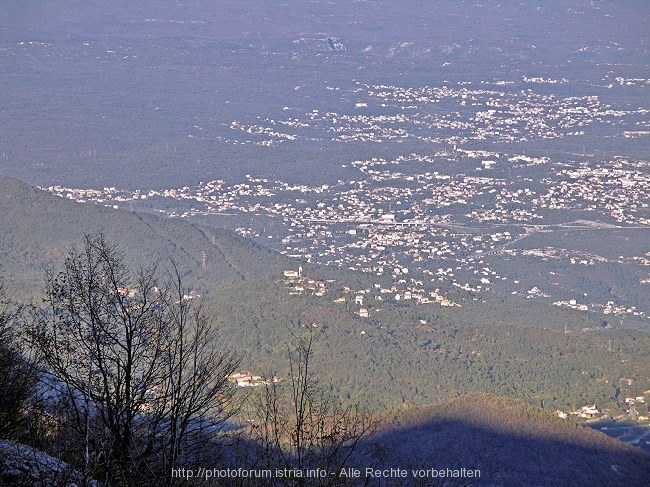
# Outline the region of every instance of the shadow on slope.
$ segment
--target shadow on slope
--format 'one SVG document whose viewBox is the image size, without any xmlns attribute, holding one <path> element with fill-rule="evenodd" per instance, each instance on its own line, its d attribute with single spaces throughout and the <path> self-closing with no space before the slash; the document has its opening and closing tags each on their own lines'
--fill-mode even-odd
<svg viewBox="0 0 650 487">
<path fill-rule="evenodd" d="M 560 419 L 546 411 L 517 400 L 483 394 L 470 394 L 440 406 L 399 413 L 392 424 L 362 443 L 348 462 L 344 470 L 328 471 L 319 478 L 313 478 L 313 472 L 327 465 L 310 464 L 312 479 L 306 469 L 302 471 L 303 479 L 294 473 L 294 477 L 287 479 L 292 471 L 269 460 L 271 454 L 255 442 L 243 437 L 216 450 L 214 466 L 218 469 L 245 470 L 251 478 L 221 478 L 219 485 L 262 486 L 306 485 L 321 486 L 329 485 L 382 487 L 395 486 L 574 486 L 647 486 L 647 475 L 650 470 L 650 454 L 604 435 L 585 426 Z M 258 478 L 266 470 L 267 478 Z"/>
<path fill-rule="evenodd" d="M 358 462 L 383 469 L 398 468 L 408 470 L 409 478 L 402 482 L 395 479 L 385 482 L 371 480 L 368 485 L 487 485 L 580 486 L 645 485 L 650 471 L 650 454 L 640 449 L 632 447 L 589 428 L 560 419 L 538 408 L 516 400 L 493 397 L 486 394 L 473 394 L 459 398 L 443 406 L 408 413 L 398 419 L 396 423 L 366 443 Z M 418 479 L 413 476 L 413 470 L 461 470 L 480 470 L 480 478 L 439 478 Z"/>
</svg>

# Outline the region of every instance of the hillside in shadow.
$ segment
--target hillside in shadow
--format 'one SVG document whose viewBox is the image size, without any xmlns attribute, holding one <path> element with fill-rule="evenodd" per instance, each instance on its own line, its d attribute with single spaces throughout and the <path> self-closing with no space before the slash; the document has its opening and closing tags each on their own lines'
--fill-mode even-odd
<svg viewBox="0 0 650 487">
<path fill-rule="evenodd" d="M 320 478 L 307 478 L 307 469 L 302 470 L 304 478 L 279 478 L 278 471 L 287 468 L 269 461 L 270 453 L 245 435 L 238 441 L 223 443 L 212 451 L 214 466 L 218 469 L 243 469 L 251 472 L 270 471 L 271 478 L 220 479 L 220 485 L 259 486 L 328 486 L 332 485 L 380 487 L 437 486 L 645 486 L 650 470 L 650 453 L 630 446 L 581 424 L 558 418 L 546 411 L 517 400 L 483 394 L 470 394 L 439 406 L 398 413 L 377 433 L 364 442 L 356 449 L 344 468 L 330 471 Z M 308 466 L 314 471 L 327 468 L 324 462 Z"/>
<path fill-rule="evenodd" d="M 475 469 L 480 471 L 480 479 L 415 479 L 411 476 L 407 481 L 381 482 L 372 479 L 367 485 L 479 485 L 584 486 L 645 485 L 650 471 L 650 454 L 638 448 L 632 447 L 582 425 L 558 418 L 545 411 L 520 401 L 482 394 L 464 396 L 442 406 L 413 411 L 397 418 L 395 423 L 364 445 L 364 452 L 360 464 L 373 462 L 379 468 L 399 468 L 411 470 Z"/>
</svg>

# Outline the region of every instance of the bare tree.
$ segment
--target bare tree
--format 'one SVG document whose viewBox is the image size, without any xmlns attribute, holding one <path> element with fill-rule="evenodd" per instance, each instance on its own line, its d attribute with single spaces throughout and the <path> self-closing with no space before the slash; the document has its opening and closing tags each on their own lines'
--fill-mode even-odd
<svg viewBox="0 0 650 487">
<path fill-rule="evenodd" d="M 156 485 L 173 483 L 171 470 L 179 460 L 191 462 L 192 443 L 200 435 L 217 429 L 217 423 L 227 417 L 224 409 L 230 398 L 229 376 L 236 368 L 239 360 L 231 353 L 217 351 L 212 323 L 203 309 L 186 298 L 178 270 L 174 268 L 169 279 L 161 279 L 156 264 L 130 274 L 117 247 L 99 234 L 91 237 L 86 235 L 83 250 L 69 253 L 62 273 L 48 278 L 48 311 L 39 313 L 30 332 L 33 345 L 40 352 L 44 364 L 59 385 L 59 393 L 69 409 L 70 424 L 75 428 L 79 439 L 77 455 L 81 458 L 86 475 L 101 480 L 107 485 L 140 485 L 148 481 Z"/>
<path fill-rule="evenodd" d="M 381 422 L 381 418 L 364 411 L 357 405 L 342 405 L 331 388 L 323 387 L 317 380 L 312 368 L 314 335 L 310 334 L 300 339 L 296 347 L 288 351 L 289 377 L 284 381 L 268 381 L 257 400 L 253 431 L 262 449 L 267 467 L 282 468 L 293 470 L 321 469 L 328 474 L 322 477 L 312 475 L 311 479 L 295 478 L 290 481 L 299 484 L 333 485 L 343 480 L 330 474 L 347 466 L 360 442 L 375 432 Z"/>
</svg>

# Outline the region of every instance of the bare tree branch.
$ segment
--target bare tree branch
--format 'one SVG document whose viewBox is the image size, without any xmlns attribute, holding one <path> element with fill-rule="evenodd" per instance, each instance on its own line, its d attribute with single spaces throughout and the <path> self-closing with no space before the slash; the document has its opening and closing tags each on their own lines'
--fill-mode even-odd
<svg viewBox="0 0 650 487">
<path fill-rule="evenodd" d="M 82 252 L 72 250 L 61 273 L 48 277 L 48 313 L 36 313 L 29 334 L 33 346 L 40 351 L 44 363 L 58 381 L 65 386 L 59 390 L 70 405 L 77 432 L 83 432 L 87 474 L 102 480 L 108 485 L 128 485 L 148 480 L 157 484 L 171 484 L 172 469 L 178 460 L 191 461 L 189 445 L 196 442 L 197 435 L 217 429 L 217 424 L 227 418 L 226 407 L 232 397 L 228 378 L 239 362 L 233 353 L 218 351 L 213 323 L 205 310 L 186 299 L 178 268 L 172 263 L 173 270 L 167 278 L 161 278 L 157 264 L 130 273 L 117 247 L 100 235 L 86 236 Z"/>
</svg>

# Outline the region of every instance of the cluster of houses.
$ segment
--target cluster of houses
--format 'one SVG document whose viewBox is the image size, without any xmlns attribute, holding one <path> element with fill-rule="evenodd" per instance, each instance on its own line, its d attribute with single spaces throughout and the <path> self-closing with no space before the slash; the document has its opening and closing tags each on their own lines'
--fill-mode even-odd
<svg viewBox="0 0 650 487">
<path fill-rule="evenodd" d="M 569 299 L 567 300 L 560 300 L 553 302 L 554 305 L 584 311 L 590 310 L 595 311 L 599 309 L 603 314 L 621 316 L 625 315 L 629 316 L 633 316 L 641 318 L 644 318 L 648 315 L 643 311 L 638 310 L 636 306 L 630 306 L 618 305 L 611 301 L 607 301 L 604 305 L 599 303 L 589 304 L 584 304 L 578 303 L 576 299 Z"/>
<path fill-rule="evenodd" d="M 586 405 L 577 410 L 571 411 L 569 413 L 559 410 L 555 410 L 555 415 L 563 419 L 567 419 L 569 415 L 574 415 L 586 419 L 590 419 L 599 417 L 604 413 L 597 408 L 595 404 L 590 405 Z M 643 395 L 633 397 L 625 397 L 625 403 L 630 407 L 627 411 L 630 415 L 630 417 L 641 422 L 650 420 L 649 419 L 648 415 L 642 415 L 637 412 L 635 408 L 635 404 L 645 404 L 645 396 Z M 646 391 L 646 393 L 650 393 L 650 391 Z"/>
<path fill-rule="evenodd" d="M 595 122 L 611 120 L 629 114 L 606 106 L 596 96 L 563 97 L 537 93 L 531 90 L 508 90 L 503 88 L 513 82 L 461 82 L 435 87 L 426 86 L 417 88 L 392 85 L 371 85 L 358 82 L 346 93 L 357 100 L 353 106 L 359 114 L 351 110 L 346 113 L 313 110 L 303 119 L 309 123 L 311 134 L 318 134 L 339 142 L 359 141 L 370 142 L 382 142 L 407 138 L 436 143 L 466 142 L 472 140 L 491 140 L 505 142 L 527 141 L 536 138 L 557 138 L 583 134 L 585 127 Z M 546 78 L 523 78 L 525 84 L 561 84 L 565 81 Z M 447 110 L 435 109 L 443 105 Z"/>
<path fill-rule="evenodd" d="M 289 294 L 294 295 L 309 294 L 315 296 L 324 296 L 327 292 L 327 284 L 323 281 L 314 279 L 303 275 L 302 270 L 302 266 L 299 266 L 297 270 L 290 269 L 283 271 L 283 282 L 285 287 L 289 289 Z"/>
<path fill-rule="evenodd" d="M 648 200 L 650 196 L 650 175 L 637 163 L 623 158 L 596 165 L 585 163 L 581 166 L 556 171 L 554 176 L 547 181 L 548 185 L 545 192 L 537 196 L 531 203 L 541 209 L 559 210 L 580 208 L 586 211 L 603 213 L 619 224 L 636 225 L 650 225 L 650 220 L 647 216 Z"/>
<path fill-rule="evenodd" d="M 644 396 L 638 396 L 634 397 L 627 397 L 625 398 L 625 402 L 629 405 L 634 405 L 637 403 L 645 404 L 645 400 Z"/>
<path fill-rule="evenodd" d="M 635 407 L 639 404 L 645 404 L 645 395 L 640 396 L 632 397 L 626 397 L 625 402 L 629 407 L 628 412 L 631 418 L 636 419 L 640 422 L 645 422 L 650 420 L 649 414 L 640 414 Z M 643 394 L 648 394 L 650 391 L 647 391 Z"/>
<path fill-rule="evenodd" d="M 110 206 L 137 207 L 143 200 L 171 217 L 222 215 L 246 216 L 251 227 L 237 226 L 238 233 L 276 247 L 284 254 L 306 261 L 390 278 L 398 285 L 406 279 L 404 269 L 413 268 L 419 277 L 472 292 L 501 289 L 533 299 L 552 299 L 557 305 L 607 314 L 625 314 L 645 318 L 644 311 L 614 303 L 578 303 L 565 293 L 558 295 L 553 288 L 533 293 L 531 286 L 489 270 L 483 258 L 496 253 L 506 258 L 524 256 L 544 261 L 555 260 L 578 266 L 595 266 L 611 262 L 647 265 L 648 256 L 634 256 L 633 260 L 609 259 L 593 254 L 548 247 L 539 249 L 517 249 L 513 244 L 535 232 L 544 232 L 548 215 L 580 210 L 589 211 L 593 219 L 609 220 L 609 226 L 632 225 L 639 229 L 650 224 L 646 217 L 650 192 L 650 177 L 639 162 L 618 159 L 602 162 L 566 162 L 554 164 L 546 157 L 515 155 L 445 146 L 428 154 L 408 153 L 389 158 L 375 157 L 354 161 L 349 165 L 360 174 L 359 179 L 309 186 L 246 176 L 245 181 L 229 184 L 222 180 L 215 180 L 192 187 L 162 190 L 73 189 L 56 186 L 48 188 L 52 193 L 79 201 L 90 201 Z M 326 288 L 322 283 L 299 276 L 286 276 L 291 293 L 324 295 Z M 536 170 L 535 166 L 548 167 L 547 176 L 540 180 L 506 177 L 503 167 Z M 476 174 L 451 174 L 439 169 L 459 158 L 475 162 Z M 448 301 L 412 291 L 412 300 L 424 303 L 430 300 L 449 307 Z M 433 265 L 445 264 L 444 273 L 436 272 Z M 395 299 L 409 300 L 406 294 L 396 294 Z M 280 223 L 266 229 L 268 220 Z M 377 94 L 390 89 L 376 87 Z"/>
<path fill-rule="evenodd" d="M 406 301 L 411 301 L 418 304 L 437 304 L 444 307 L 461 307 L 461 305 L 444 296 L 438 288 L 429 292 L 417 285 L 423 285 L 421 281 L 411 280 L 411 284 L 407 285 L 401 289 L 396 286 L 392 286 L 389 288 L 383 287 L 379 284 L 374 284 L 373 288 L 354 291 L 348 288 L 344 288 L 345 294 L 333 301 L 337 303 L 353 302 L 356 310 L 355 313 L 360 317 L 365 318 L 369 317 L 372 309 L 378 310 L 375 306 L 381 302 L 386 302 L 391 300 L 395 302 Z"/>
<path fill-rule="evenodd" d="M 264 378 L 247 372 L 234 372 L 229 376 L 229 380 L 233 383 L 238 387 L 256 387 L 266 385 L 271 383 L 281 381 L 276 377 L 274 377 L 270 380 Z"/>
<path fill-rule="evenodd" d="M 275 146 L 301 140 L 368 143 L 402 142 L 406 140 L 440 144 L 450 144 L 484 140 L 503 143 L 524 142 L 536 139 L 553 139 L 583 135 L 586 127 L 598 123 L 613 125 L 622 119 L 645 113 L 643 108 L 615 109 L 601 102 L 597 96 L 562 96 L 535 91 L 535 85 L 559 85 L 567 83 L 564 78 L 525 77 L 516 81 L 445 82 L 442 86 L 422 86 L 416 87 L 355 82 L 349 87 L 325 86 L 326 92 L 337 92 L 342 103 L 329 110 L 316 109 L 306 110 L 286 106 L 273 117 L 250 116 L 242 121 L 235 120 L 225 124 L 223 129 L 207 130 L 198 121 L 189 131 L 188 137 L 192 139 L 209 140 L 235 145 Z M 618 77 L 616 84 L 629 85 L 642 83 L 644 79 L 626 79 Z M 518 89 L 515 84 L 532 87 L 527 89 Z"/>
<path fill-rule="evenodd" d="M 586 405 L 579 409 L 567 413 L 561 410 L 556 410 L 554 414 L 562 419 L 567 419 L 569 415 L 575 415 L 586 419 L 590 419 L 596 416 L 601 414 L 601 411 L 597 408 L 595 404 L 590 405 Z"/>
</svg>

